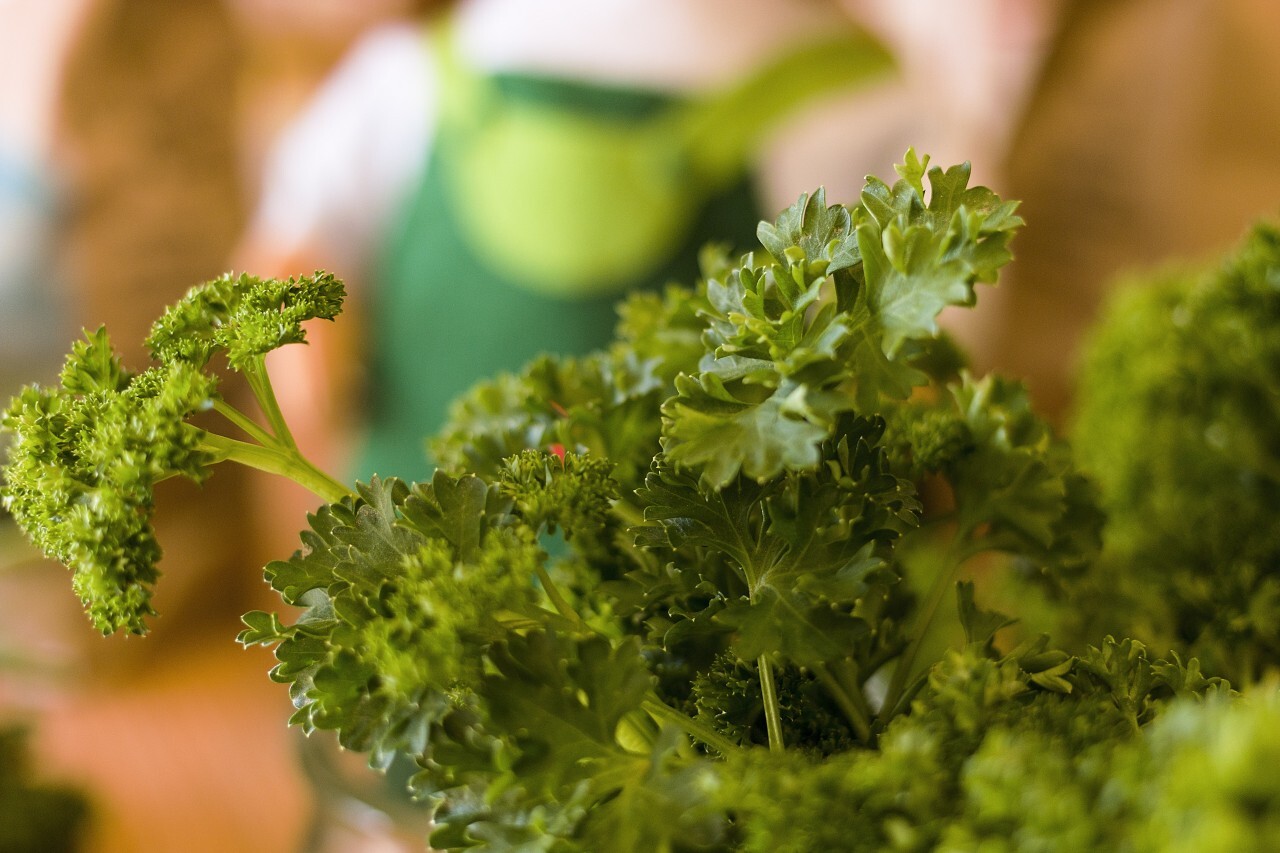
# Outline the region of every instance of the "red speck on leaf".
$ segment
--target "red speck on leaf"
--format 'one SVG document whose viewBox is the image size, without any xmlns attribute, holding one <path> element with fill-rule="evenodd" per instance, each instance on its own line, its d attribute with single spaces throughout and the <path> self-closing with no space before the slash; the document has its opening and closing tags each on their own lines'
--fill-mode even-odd
<svg viewBox="0 0 1280 853">
<path fill-rule="evenodd" d="M 549 452 L 555 455 L 560 461 L 562 465 L 564 464 L 566 452 L 564 445 L 560 443 L 553 443 L 548 448 Z"/>
</svg>

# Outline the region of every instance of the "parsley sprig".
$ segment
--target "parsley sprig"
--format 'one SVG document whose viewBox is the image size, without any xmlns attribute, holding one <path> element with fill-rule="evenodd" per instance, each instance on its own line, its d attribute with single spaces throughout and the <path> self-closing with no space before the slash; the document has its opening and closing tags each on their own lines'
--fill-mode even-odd
<svg viewBox="0 0 1280 853">
<path fill-rule="evenodd" d="M 344 287 L 333 275 L 319 273 L 302 279 L 285 281 L 228 275 L 194 288 L 155 323 L 147 342 L 155 364 L 139 373 L 125 369 L 104 328 L 86 334 L 66 358 L 59 387 L 28 386 L 9 404 L 1 423 L 14 439 L 4 476 L 3 503 L 41 550 L 74 569 L 73 584 L 95 626 L 103 632 L 144 633 L 161 552 L 151 524 L 155 484 L 176 475 L 202 482 L 215 464 L 230 460 L 289 477 L 330 502 L 349 491 L 301 456 L 277 406 L 265 365 L 266 353 L 284 344 L 304 342 L 303 322 L 317 318 L 331 319 L 340 311 Z M 261 425 L 220 398 L 212 360 L 223 353 L 232 369 L 245 375 L 267 424 Z M 206 410 L 215 412 L 248 441 L 197 427 L 188 419 Z"/>
<path fill-rule="evenodd" d="M 1159 660 L 1137 641 L 1106 639 L 1074 656 L 1034 636 L 1008 649 L 996 636 L 1014 621 L 984 606 L 976 576 L 1009 567 L 1053 580 L 1081 575 L 1099 549 L 1101 519 L 1093 489 L 1015 381 L 972 375 L 936 323 L 944 307 L 973 305 L 979 284 L 994 283 L 1021 221 L 1013 204 L 969 183 L 969 167 L 934 168 L 910 151 L 893 185 L 871 178 L 856 205 L 830 205 L 818 190 L 759 228 L 760 247 L 739 257 L 709 247 L 698 284 L 627 299 L 613 346 L 583 358 L 545 358 L 472 389 L 431 447 L 441 467 L 427 483 L 378 478 L 346 489 L 302 458 L 275 403 L 263 357 L 276 346 L 303 341 L 302 322 L 336 315 L 342 286 L 323 272 L 296 282 L 225 277 L 198 288 L 157 322 L 148 341 L 157 364 L 139 375 L 124 370 L 101 329 L 73 349 L 59 389 L 28 388 L 9 406 L 4 425 L 15 433 L 4 501 L 38 545 L 75 568 L 76 586 L 99 628 L 143 631 L 159 552 L 150 524 L 154 484 L 171 475 L 202 479 L 220 461 L 236 461 L 297 479 L 322 498 L 294 555 L 266 566 L 266 579 L 298 616 L 247 613 L 240 642 L 274 647 L 272 678 L 290 687 L 294 723 L 309 733 L 324 729 L 383 769 L 400 755 L 416 763 L 413 791 L 435 804 L 434 848 L 485 851 L 716 851 L 969 849 L 1003 837 L 1065 839 L 1063 850 L 1121 847 L 1132 827 L 1148 825 L 1153 802 L 1184 803 L 1182 789 L 1145 789 L 1124 779 L 1178 763 L 1177 704 L 1228 702 L 1231 690 L 1191 661 Z M 218 397 L 215 363 L 245 375 L 261 412 L 253 418 Z M 222 417 L 239 435 L 215 433 L 188 421 L 198 411 Z M 1162 742 L 1147 748 L 1142 732 L 1173 718 Z M 1058 796 L 1091 820 L 1063 821 Z"/>
</svg>

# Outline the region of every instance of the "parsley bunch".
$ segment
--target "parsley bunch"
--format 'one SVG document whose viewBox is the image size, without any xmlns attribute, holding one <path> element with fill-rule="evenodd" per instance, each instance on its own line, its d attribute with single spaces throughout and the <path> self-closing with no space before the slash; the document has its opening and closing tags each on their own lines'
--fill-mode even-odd
<svg viewBox="0 0 1280 853">
<path fill-rule="evenodd" d="M 1021 221 L 1013 204 L 969 183 L 968 165 L 941 170 L 909 151 L 893 185 L 871 178 L 856 205 L 829 205 L 818 190 L 759 228 L 760 248 L 739 257 L 709 247 L 697 285 L 627 299 L 613 346 L 583 358 L 545 358 L 473 388 L 431 445 L 440 468 L 428 483 L 376 478 L 346 491 L 300 458 L 272 401 L 262 353 L 301 338 L 300 320 L 337 313 L 341 288 L 327 275 L 290 283 L 223 279 L 196 291 L 158 323 L 150 341 L 160 365 L 150 379 L 122 372 L 101 335 L 75 350 L 62 390 L 29 389 L 11 407 L 6 423 L 18 433 L 5 499 L 37 542 L 75 564 L 98 624 L 139 628 L 157 552 L 146 525 L 153 482 L 176 473 L 197 477 L 225 458 L 294 476 L 324 498 L 293 557 L 267 565 L 266 579 L 301 616 L 247 613 L 241 642 L 275 647 L 274 679 L 289 685 L 297 726 L 330 731 L 380 769 L 402 755 L 418 766 L 412 789 L 435 804 L 435 849 L 488 851 L 686 851 L 1054 849 L 1124 846 L 1193 794 L 1133 780 L 1184 760 L 1177 725 L 1196 727 L 1234 701 L 1225 682 L 1203 676 L 1196 660 L 1156 659 L 1139 641 L 1107 639 L 1075 657 L 1036 637 L 1003 651 L 996 636 L 1014 621 L 981 604 L 984 577 L 1011 564 L 1062 585 L 1088 574 L 1099 547 L 1102 518 L 1094 490 L 1014 381 L 971 375 L 936 323 L 943 307 L 973 305 L 977 285 L 994 282 Z M 209 365 L 218 352 L 248 378 L 266 417 L 263 427 L 218 400 Z M 218 436 L 185 423 L 188 414 L 207 406 L 241 428 L 252 442 Z M 1170 733 L 1148 743 L 1143 731 L 1167 718 Z M 1227 795 L 1219 807 L 1250 813 Z"/>
<path fill-rule="evenodd" d="M 1069 589 L 1094 617 L 1090 630 L 1139 630 L 1202 657 L 1216 669 L 1247 683 L 1280 668 L 1280 530 L 1275 521 L 1280 493 L 1280 227 L 1262 223 L 1226 259 L 1198 269 L 1173 268 L 1121 289 L 1089 343 L 1084 361 L 1074 433 L 1080 461 L 1097 477 L 1110 519 L 1105 558 Z"/>
</svg>

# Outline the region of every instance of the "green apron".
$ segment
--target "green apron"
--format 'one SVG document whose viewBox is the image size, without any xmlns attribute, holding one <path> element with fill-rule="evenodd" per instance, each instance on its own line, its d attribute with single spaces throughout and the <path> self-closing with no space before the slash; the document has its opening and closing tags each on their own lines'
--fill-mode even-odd
<svg viewBox="0 0 1280 853">
<path fill-rule="evenodd" d="M 743 248 L 752 245 L 759 215 L 746 166 L 762 135 L 780 116 L 810 98 L 888 69 L 889 61 L 880 47 L 861 33 L 851 33 L 786 57 L 728 91 L 698 98 L 527 75 L 478 75 L 456 60 L 447 37 L 436 39 L 441 99 L 435 139 L 421 180 L 387 248 L 374 281 L 366 444 L 355 474 L 422 479 L 430 473 L 423 440 L 443 425 L 449 403 L 476 382 L 519 367 L 541 353 L 580 354 L 605 346 L 612 336 L 617 301 L 626 292 L 695 278 L 698 249 L 711 239 Z"/>
</svg>

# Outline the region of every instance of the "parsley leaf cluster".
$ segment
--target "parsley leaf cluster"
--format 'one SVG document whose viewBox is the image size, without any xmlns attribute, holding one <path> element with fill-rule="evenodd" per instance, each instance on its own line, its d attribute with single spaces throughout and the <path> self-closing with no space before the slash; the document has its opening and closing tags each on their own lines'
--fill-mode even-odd
<svg viewBox="0 0 1280 853">
<path fill-rule="evenodd" d="M 1101 485 L 1103 504 L 1110 518 L 1105 557 L 1069 587 L 1074 612 L 1092 615 L 1083 630 L 1140 630 L 1202 657 L 1213 668 L 1247 684 L 1280 667 L 1280 530 L 1275 521 L 1280 497 L 1280 227 L 1262 223 L 1224 260 L 1197 268 L 1171 268 L 1121 288 L 1086 348 L 1073 433 L 1079 459 Z M 1134 624 L 1134 613 L 1141 613 L 1145 624 Z"/>
<path fill-rule="evenodd" d="M 158 366 L 136 376 L 124 370 L 100 331 L 74 349 L 60 389 L 27 388 L 10 406 L 4 424 L 16 434 L 3 500 L 39 545 L 75 568 L 77 586 L 99 628 L 142 631 L 159 551 L 148 522 L 154 483 L 176 473 L 199 480 L 217 461 L 234 460 L 295 478 L 322 498 L 293 556 L 267 565 L 265 577 L 291 610 L 246 614 L 240 642 L 274 647 L 273 679 L 289 686 L 295 726 L 329 732 L 380 770 L 400 759 L 416 767 L 411 790 L 434 806 L 433 849 L 562 853 L 663 851 L 1176 849 L 1185 837 L 1204 847 L 1273 832 L 1275 783 L 1264 771 L 1279 710 L 1267 690 L 1241 697 L 1183 651 L 1222 657 L 1210 643 L 1181 643 L 1164 656 L 1135 639 L 1072 636 L 1074 655 L 989 607 L 994 576 L 1034 577 L 1078 609 L 1102 572 L 1103 504 L 1118 518 L 1107 547 L 1140 540 L 1146 521 L 1126 522 L 1116 507 L 1138 484 L 1093 486 L 1014 380 L 974 376 L 936 322 L 944 307 L 971 305 L 1009 259 L 1017 206 L 970 182 L 968 165 L 938 169 L 909 151 L 893 184 L 870 178 L 856 205 L 829 205 L 819 189 L 759 228 L 759 248 L 739 256 L 708 246 L 697 284 L 626 299 L 613 345 L 583 358 L 547 357 L 473 387 L 429 446 L 440 468 L 427 483 L 378 478 L 345 489 L 299 455 L 272 397 L 264 353 L 304 339 L 302 322 L 338 313 L 342 286 L 326 273 L 293 282 L 226 277 L 198 288 L 157 323 L 149 339 Z M 1274 300 L 1278 239 L 1266 230 L 1228 277 L 1266 292 L 1172 300 L 1206 336 L 1245 335 L 1235 308 Z M 1196 608 L 1189 574 L 1129 544 L 1135 580 L 1161 572 L 1171 611 Z M 1242 436 L 1245 419 L 1263 417 L 1226 368 L 1205 374 L 1225 393 L 1218 434 Z M 246 377 L 263 412 L 254 420 L 219 399 L 214 368 L 223 361 Z M 1272 447 L 1258 437 L 1224 481 L 1265 484 Z M 1266 530 L 1242 557 L 1226 559 L 1236 578 L 1266 575 Z M 248 440 L 213 434 L 187 421 L 203 408 L 222 416 Z M 1106 434 L 1138 435 L 1143 415 L 1127 424 Z M 1223 725 L 1239 726 L 1240 741 L 1219 736 Z"/>
<path fill-rule="evenodd" d="M 306 279 L 282 281 L 228 275 L 195 288 L 156 322 L 147 342 L 155 363 L 139 373 L 127 370 L 101 327 L 73 346 L 61 374 L 59 387 L 27 386 L 8 404 L 0 423 L 13 437 L 0 500 L 41 550 L 74 570 L 74 587 L 95 627 L 107 634 L 120 630 L 144 634 L 161 552 L 152 527 L 155 484 L 177 475 L 201 482 L 214 464 L 229 458 L 300 479 L 324 497 L 336 497 L 346 491 L 302 459 L 278 412 L 265 369 L 264 354 L 279 345 L 305 340 L 301 323 L 314 318 L 332 319 L 340 309 L 344 287 L 331 275 L 320 273 Z M 217 374 L 208 367 L 211 359 L 222 352 L 247 377 L 271 425 L 265 428 L 219 399 Z M 216 434 L 188 423 L 195 414 L 212 409 L 255 441 L 251 443 Z"/>
</svg>

